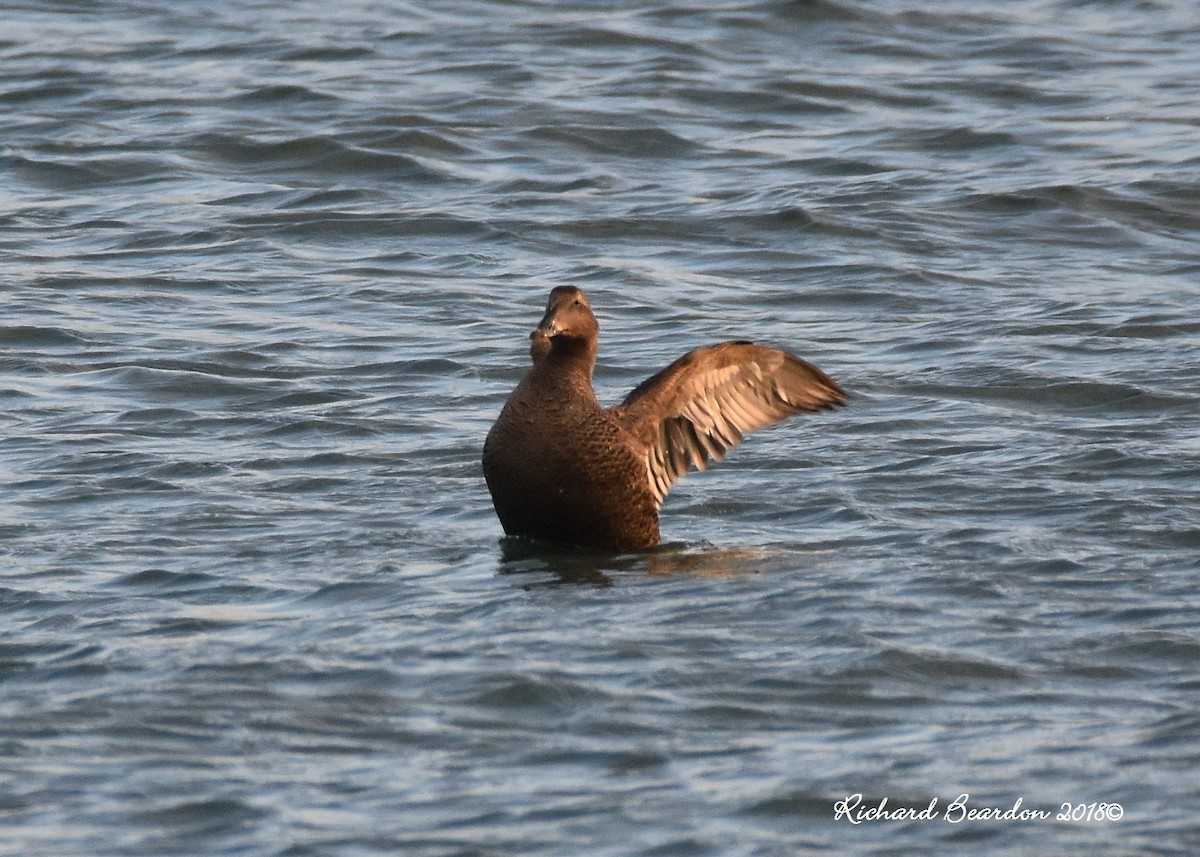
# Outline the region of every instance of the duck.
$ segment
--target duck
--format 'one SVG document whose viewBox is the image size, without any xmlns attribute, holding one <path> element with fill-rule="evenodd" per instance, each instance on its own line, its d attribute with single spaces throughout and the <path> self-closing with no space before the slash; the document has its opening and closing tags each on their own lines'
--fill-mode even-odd
<svg viewBox="0 0 1200 857">
<path fill-rule="evenodd" d="M 507 536 L 615 552 L 645 551 L 661 545 L 660 509 L 673 483 L 692 470 L 704 470 L 743 442 L 745 435 L 796 414 L 838 408 L 848 400 L 845 391 L 823 370 L 787 351 L 741 339 L 695 348 L 638 385 L 614 408 L 600 405 L 593 386 L 600 327 L 586 294 L 578 287 L 563 285 L 551 289 L 543 317 L 530 336 L 531 366 L 508 398 L 487 435 L 482 452 L 482 470 L 498 519 Z"/>
</svg>

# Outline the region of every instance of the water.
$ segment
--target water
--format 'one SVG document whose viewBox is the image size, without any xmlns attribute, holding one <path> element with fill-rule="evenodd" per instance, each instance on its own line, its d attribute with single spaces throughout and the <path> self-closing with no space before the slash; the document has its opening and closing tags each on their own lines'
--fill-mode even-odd
<svg viewBox="0 0 1200 857">
<path fill-rule="evenodd" d="M 0 854 L 750 855 L 972 853 L 1192 854 L 1199 843 L 1200 387 L 1200 128 L 1200 14 L 1191 2 L 929 2 L 508 3 L 6 3 L 0 46 L 0 391 L 4 403 L 0 441 Z M 550 287 L 566 281 L 588 289 L 603 328 L 597 388 L 608 403 L 691 346 L 737 336 L 788 346 L 824 368 L 855 395 L 851 407 L 762 432 L 716 470 L 680 482 L 664 509 L 664 550 L 614 558 L 502 543 L 477 463 L 484 433 L 527 362 L 526 339 Z M 974 806 L 1059 811 L 1061 803 L 1120 803 L 1119 821 L 947 820 L 941 813 L 963 792 Z M 893 808 L 939 806 L 931 821 L 839 821 L 833 803 L 855 793 Z"/>
</svg>

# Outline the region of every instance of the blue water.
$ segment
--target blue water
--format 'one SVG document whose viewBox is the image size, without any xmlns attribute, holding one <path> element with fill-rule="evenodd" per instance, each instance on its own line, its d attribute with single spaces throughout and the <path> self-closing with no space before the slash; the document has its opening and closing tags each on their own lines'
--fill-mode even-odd
<svg viewBox="0 0 1200 857">
<path fill-rule="evenodd" d="M 645 3 L 7 2 L 0 42 L 0 855 L 742 855 L 1079 853 L 1192 855 L 1200 845 L 1200 320 L 1200 12 L 1192 2 L 1097 0 Z M 527 338 L 551 286 L 586 288 L 603 327 L 597 392 L 608 404 L 692 346 L 735 337 L 785 346 L 823 367 L 853 394 L 851 406 L 762 431 L 717 469 L 679 482 L 664 506 L 664 549 L 647 555 L 603 556 L 503 542 L 477 463 L 486 430 L 527 363 Z M 859 792 L 869 806 L 938 808 L 931 820 L 838 819 L 834 803 Z M 1049 811 L 1050 818 L 950 820 L 943 812 L 963 793 L 973 807 Z M 1057 821 L 1062 803 L 1120 805 L 1119 819 Z"/>
</svg>

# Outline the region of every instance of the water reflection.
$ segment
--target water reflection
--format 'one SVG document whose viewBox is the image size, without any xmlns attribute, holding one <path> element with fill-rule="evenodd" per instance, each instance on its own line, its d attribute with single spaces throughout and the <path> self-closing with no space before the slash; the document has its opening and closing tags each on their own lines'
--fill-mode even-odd
<svg viewBox="0 0 1200 857">
<path fill-rule="evenodd" d="M 616 554 L 593 549 L 554 544 L 513 537 L 504 537 L 500 542 L 500 574 L 551 574 L 554 578 L 529 584 L 533 586 L 557 585 L 567 583 L 612 586 L 620 575 L 687 576 L 710 578 L 740 577 L 761 572 L 770 552 L 760 548 L 721 548 L 706 542 L 693 543 L 673 542 L 645 552 Z"/>
</svg>

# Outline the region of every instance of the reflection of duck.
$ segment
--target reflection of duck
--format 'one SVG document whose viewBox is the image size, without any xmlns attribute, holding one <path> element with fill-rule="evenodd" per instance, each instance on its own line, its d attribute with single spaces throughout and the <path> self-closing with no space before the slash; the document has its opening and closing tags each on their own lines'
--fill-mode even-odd
<svg viewBox="0 0 1200 857">
<path fill-rule="evenodd" d="M 600 329 L 582 290 L 562 285 L 552 290 L 544 317 L 531 337 L 532 367 L 511 395 L 488 435 L 483 452 L 483 468 L 494 506 L 506 533 L 548 541 L 617 550 L 642 549 L 659 545 L 658 511 L 672 484 L 692 467 L 703 469 L 742 442 L 744 434 L 803 411 L 827 409 L 844 403 L 846 396 L 837 383 L 816 367 L 784 351 L 744 342 L 727 342 L 695 349 L 639 385 L 617 408 L 602 409 L 591 386 Z"/>
<path fill-rule="evenodd" d="M 574 584 L 610 587 L 629 576 L 685 576 L 697 578 L 730 578 L 756 574 L 766 570 L 790 567 L 791 559 L 787 551 L 738 548 L 723 549 L 704 542 L 697 544 L 674 543 L 663 546 L 658 550 L 635 554 L 609 554 L 598 557 L 595 550 L 518 538 L 504 538 L 500 545 L 500 573 L 524 578 L 523 586 L 534 587 Z"/>
</svg>

